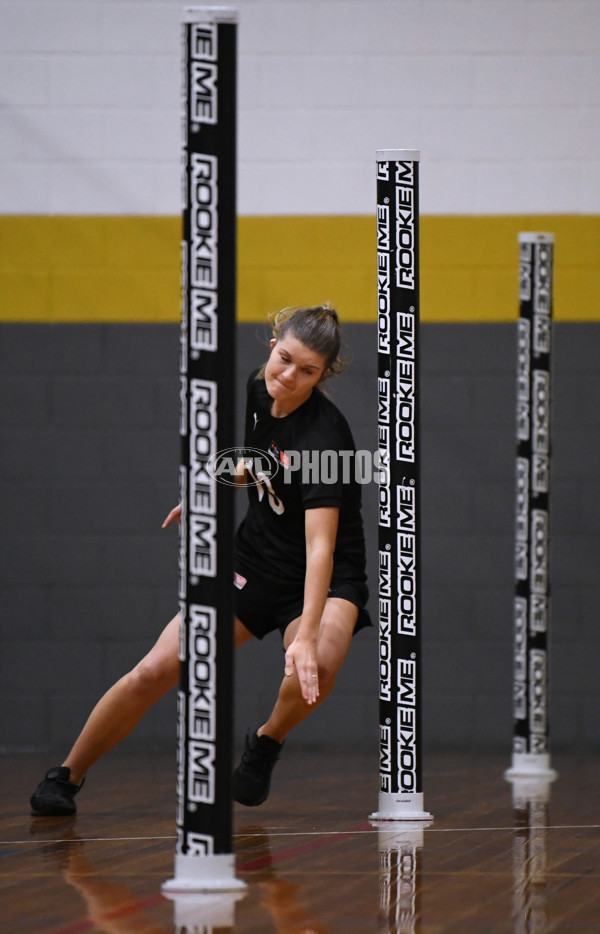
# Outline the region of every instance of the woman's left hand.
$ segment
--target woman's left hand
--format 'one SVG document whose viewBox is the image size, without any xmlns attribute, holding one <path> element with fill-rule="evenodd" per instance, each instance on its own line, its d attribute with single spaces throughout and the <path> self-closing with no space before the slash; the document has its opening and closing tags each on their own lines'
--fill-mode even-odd
<svg viewBox="0 0 600 934">
<path fill-rule="evenodd" d="M 297 673 L 303 698 L 309 704 L 314 704 L 319 696 L 319 689 L 318 670 L 316 652 L 316 642 L 296 637 L 290 645 L 285 654 L 285 676 L 291 677 L 295 668 Z"/>
</svg>

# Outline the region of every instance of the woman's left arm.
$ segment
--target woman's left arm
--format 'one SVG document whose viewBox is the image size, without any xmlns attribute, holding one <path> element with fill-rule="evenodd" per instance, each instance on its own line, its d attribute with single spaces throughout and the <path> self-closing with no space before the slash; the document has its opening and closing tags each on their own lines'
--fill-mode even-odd
<svg viewBox="0 0 600 934">
<path fill-rule="evenodd" d="M 339 515 L 339 507 L 318 507 L 305 510 L 306 565 L 303 610 L 297 634 L 286 653 L 285 674 L 291 676 L 295 667 L 299 679 L 303 697 L 310 704 L 315 702 L 319 692 L 316 650 L 320 623 L 331 580 L 333 569 L 333 557 L 337 534 Z"/>
</svg>

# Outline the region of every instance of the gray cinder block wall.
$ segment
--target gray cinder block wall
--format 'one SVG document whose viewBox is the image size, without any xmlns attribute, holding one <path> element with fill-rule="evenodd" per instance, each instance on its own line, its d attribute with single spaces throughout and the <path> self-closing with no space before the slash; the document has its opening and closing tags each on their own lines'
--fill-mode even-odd
<svg viewBox="0 0 600 934">
<path fill-rule="evenodd" d="M 165 514 L 178 498 L 178 326 L 166 325 L 3 325 L 0 330 L 0 495 L 2 522 L 0 565 L 0 749 L 66 750 L 100 693 L 139 659 L 176 611 L 177 533 L 159 529 Z M 514 325 L 450 325 L 422 327 L 423 734 L 426 747 L 511 749 L 514 450 Z M 551 712 L 552 744 L 589 748 L 599 745 L 600 687 L 597 677 L 600 631 L 596 621 L 600 587 L 597 569 L 600 538 L 600 378 L 597 373 L 600 327 L 595 324 L 555 325 L 553 380 Z M 331 699 L 296 732 L 298 742 L 377 745 L 376 630 L 358 635 Z M 374 325 L 348 324 L 345 329 L 350 369 L 329 387 L 350 420 L 358 447 L 374 447 Z M 283 672 L 280 641 L 274 635 L 261 644 L 245 646 L 238 654 L 236 680 L 236 735 L 239 743 L 246 727 L 265 718 Z M 175 746 L 175 700 L 173 695 L 156 705 L 126 742 L 125 749 Z M 265 357 L 266 330 L 249 323 L 238 328 L 238 411 L 242 420 L 244 376 Z M 364 496 L 373 618 L 376 623 L 376 551 L 375 487 L 366 486 Z"/>
</svg>

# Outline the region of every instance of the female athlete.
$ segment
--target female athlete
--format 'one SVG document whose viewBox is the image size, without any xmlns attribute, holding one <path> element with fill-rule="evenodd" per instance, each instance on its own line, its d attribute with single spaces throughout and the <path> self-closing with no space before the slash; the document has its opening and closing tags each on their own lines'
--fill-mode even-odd
<svg viewBox="0 0 600 934">
<path fill-rule="evenodd" d="M 272 771 L 288 733 L 314 711 L 331 692 L 355 632 L 371 623 L 366 610 L 365 552 L 359 485 L 354 478 L 354 440 L 344 416 L 319 387 L 329 376 L 340 371 L 341 329 L 336 311 L 327 306 L 287 309 L 274 316 L 268 362 L 248 379 L 245 446 L 267 452 L 274 470 L 253 472 L 252 461 L 240 461 L 240 479 L 248 489 L 248 511 L 236 534 L 234 577 L 234 643 L 236 648 L 253 639 L 279 629 L 285 651 L 284 673 L 278 696 L 266 721 L 248 733 L 241 761 L 233 775 L 233 798 L 248 807 L 262 804 L 268 796 Z M 91 766 L 129 734 L 146 711 L 179 682 L 179 644 L 180 614 L 169 622 L 148 654 L 101 697 L 61 766 L 50 769 L 30 800 L 34 816 L 57 816 L 76 813 L 75 798 Z M 164 520 L 163 528 L 180 519 L 181 506 L 175 507 Z"/>
</svg>

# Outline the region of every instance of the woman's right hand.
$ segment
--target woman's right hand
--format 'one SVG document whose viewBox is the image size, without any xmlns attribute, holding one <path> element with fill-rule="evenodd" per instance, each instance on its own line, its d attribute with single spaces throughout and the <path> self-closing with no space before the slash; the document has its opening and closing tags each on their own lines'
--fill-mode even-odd
<svg viewBox="0 0 600 934">
<path fill-rule="evenodd" d="M 309 705 L 316 703 L 319 693 L 318 668 L 316 650 L 316 641 L 296 636 L 288 648 L 285 655 L 285 666 L 284 673 L 286 677 L 291 677 L 295 670 L 297 674 L 303 698 Z"/>
<path fill-rule="evenodd" d="M 181 515 L 182 507 L 181 502 L 169 512 L 162 525 L 163 529 L 167 528 L 174 520 L 179 524 L 181 523 Z"/>
</svg>

